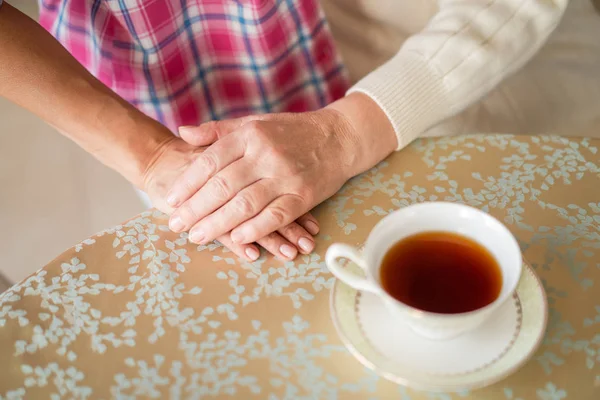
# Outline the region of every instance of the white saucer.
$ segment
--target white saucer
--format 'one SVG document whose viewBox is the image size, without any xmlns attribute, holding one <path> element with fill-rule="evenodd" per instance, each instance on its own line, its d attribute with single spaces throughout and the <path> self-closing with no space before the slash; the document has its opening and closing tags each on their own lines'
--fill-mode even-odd
<svg viewBox="0 0 600 400">
<path fill-rule="evenodd" d="M 524 260 L 522 275 L 513 299 L 502 307 L 497 314 L 473 331 L 452 339 L 441 341 L 429 340 L 417 335 L 404 322 L 391 319 L 385 307 L 378 297 L 370 293 L 357 291 L 336 279 L 331 292 L 330 305 L 334 324 L 344 344 L 359 361 L 385 378 L 405 386 L 423 390 L 447 392 L 469 390 L 490 385 L 503 379 L 517 370 L 531 357 L 542 341 L 546 329 L 548 309 L 544 289 L 534 272 Z M 360 274 L 360 268 L 349 262 L 347 267 Z"/>
</svg>

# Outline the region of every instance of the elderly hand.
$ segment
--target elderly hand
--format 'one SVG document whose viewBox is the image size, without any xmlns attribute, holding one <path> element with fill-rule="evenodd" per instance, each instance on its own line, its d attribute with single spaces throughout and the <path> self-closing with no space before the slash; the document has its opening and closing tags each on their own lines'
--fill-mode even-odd
<svg viewBox="0 0 600 400">
<path fill-rule="evenodd" d="M 273 114 L 209 123 L 196 127 L 182 127 L 179 133 L 190 142 L 200 146 L 212 143 L 202 154 L 198 155 L 173 186 L 167 198 L 169 205 L 176 208 L 170 219 L 170 228 L 177 232 L 190 229 L 190 241 L 204 244 L 230 231 L 232 241 L 237 244 L 248 244 L 287 225 L 338 191 L 349 178 L 371 167 L 388 155 L 396 145 L 395 136 L 387 118 L 375 103 L 363 94 L 350 96 L 319 111 L 296 114 Z M 379 125 L 388 123 L 387 130 L 382 129 L 381 137 L 373 138 L 375 132 L 358 133 L 356 128 L 370 118 L 374 118 Z"/>
<path fill-rule="evenodd" d="M 165 202 L 167 192 L 175 180 L 189 165 L 192 160 L 201 155 L 204 149 L 189 144 L 178 138 L 174 137 L 163 144 L 154 156 L 146 171 L 142 188 L 150 197 L 154 206 L 158 209 L 168 214 L 172 213 L 174 209 Z M 314 241 L 312 236 L 318 233 L 319 229 L 317 222 L 310 214 L 305 214 L 296 221 L 289 224 L 281 229 L 269 232 L 255 241 L 268 251 L 281 259 L 290 260 L 296 257 L 299 249 L 301 253 L 308 254 L 314 249 Z M 233 243 L 228 232 L 221 232 L 216 239 L 240 257 L 249 261 L 255 261 L 260 254 L 255 244 L 241 244 Z"/>
</svg>

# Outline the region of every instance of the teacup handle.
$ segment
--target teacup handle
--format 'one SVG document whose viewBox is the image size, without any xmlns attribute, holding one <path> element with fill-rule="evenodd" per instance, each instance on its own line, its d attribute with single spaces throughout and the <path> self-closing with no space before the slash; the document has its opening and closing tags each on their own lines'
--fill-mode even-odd
<svg viewBox="0 0 600 400">
<path fill-rule="evenodd" d="M 355 248 L 345 244 L 335 243 L 328 248 L 326 255 L 326 263 L 330 271 L 339 279 L 348 285 L 358 290 L 376 293 L 380 291 L 372 282 L 365 278 L 356 275 L 350 272 L 337 261 L 340 258 L 344 258 L 353 262 L 366 272 L 367 268 L 364 260 Z"/>
</svg>

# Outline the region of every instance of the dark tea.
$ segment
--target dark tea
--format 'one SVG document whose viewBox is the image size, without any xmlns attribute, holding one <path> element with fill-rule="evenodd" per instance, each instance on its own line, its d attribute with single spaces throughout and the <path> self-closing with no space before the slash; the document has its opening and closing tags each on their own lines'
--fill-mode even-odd
<svg viewBox="0 0 600 400">
<path fill-rule="evenodd" d="M 491 303 L 499 296 L 502 286 L 502 273 L 497 261 L 487 249 L 478 243 L 462 235 L 446 232 L 424 232 L 403 239 L 390 248 L 383 259 L 380 273 L 382 286 L 387 293 L 402 303 L 424 311 L 447 314 L 469 312 L 483 307 Z"/>
</svg>

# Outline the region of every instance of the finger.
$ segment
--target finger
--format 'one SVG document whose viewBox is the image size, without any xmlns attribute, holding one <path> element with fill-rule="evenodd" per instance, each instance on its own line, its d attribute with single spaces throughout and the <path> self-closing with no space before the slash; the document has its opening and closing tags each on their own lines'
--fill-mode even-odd
<svg viewBox="0 0 600 400">
<path fill-rule="evenodd" d="M 261 239 L 257 242 L 270 253 L 282 260 L 292 260 L 296 258 L 298 251 L 296 247 L 277 232 L 274 232 Z"/>
<path fill-rule="evenodd" d="M 190 241 L 201 244 L 206 243 L 221 235 L 230 231 L 249 219 L 253 218 L 266 206 L 272 201 L 277 198 L 277 194 L 273 189 L 268 180 L 261 180 L 239 192 L 235 197 L 213 213 L 207 216 L 194 225 L 190 230 Z M 266 232 L 255 240 L 253 242 L 257 241 L 272 232 L 276 231 L 276 228 Z"/>
<path fill-rule="evenodd" d="M 230 250 L 239 257 L 247 261 L 252 262 L 257 260 L 260 256 L 260 252 L 256 245 L 252 244 L 244 244 L 242 245 L 234 243 L 231 239 L 229 234 L 225 234 L 216 239 L 222 244 Z"/>
<path fill-rule="evenodd" d="M 252 173 L 253 169 L 242 159 L 231 164 L 217 174 L 212 177 L 189 199 L 173 212 L 170 218 L 170 228 L 176 232 L 186 231 L 198 222 L 224 205 L 246 187 L 256 182 Z"/>
<path fill-rule="evenodd" d="M 237 140 L 232 135 L 222 140 L 216 142 L 208 148 L 195 159 L 175 181 L 167 196 L 167 203 L 173 207 L 178 207 L 187 200 L 213 176 L 230 164 L 242 157 L 244 153 L 245 141 Z"/>
<path fill-rule="evenodd" d="M 194 146 L 207 146 L 215 142 L 225 136 L 241 127 L 244 124 L 256 118 L 255 116 L 249 116 L 247 117 L 240 118 L 218 121 L 212 121 L 196 126 L 182 126 L 178 129 L 180 137 L 186 142 Z"/>
<path fill-rule="evenodd" d="M 296 220 L 296 222 L 313 236 L 317 235 L 320 231 L 320 227 L 318 222 L 311 213 L 306 213 Z"/>
<path fill-rule="evenodd" d="M 296 222 L 292 222 L 292 223 L 278 230 L 279 234 L 288 241 L 294 244 L 299 249 L 301 253 L 305 254 L 309 254 L 314 250 L 315 244 L 311 234 Z"/>
<path fill-rule="evenodd" d="M 262 238 L 271 232 L 276 231 L 289 224 L 305 212 L 307 208 L 301 198 L 295 195 L 284 195 L 275 199 L 256 216 L 232 230 L 231 235 L 231 239 L 236 243 L 248 243 L 255 242 L 258 238 Z"/>
</svg>

